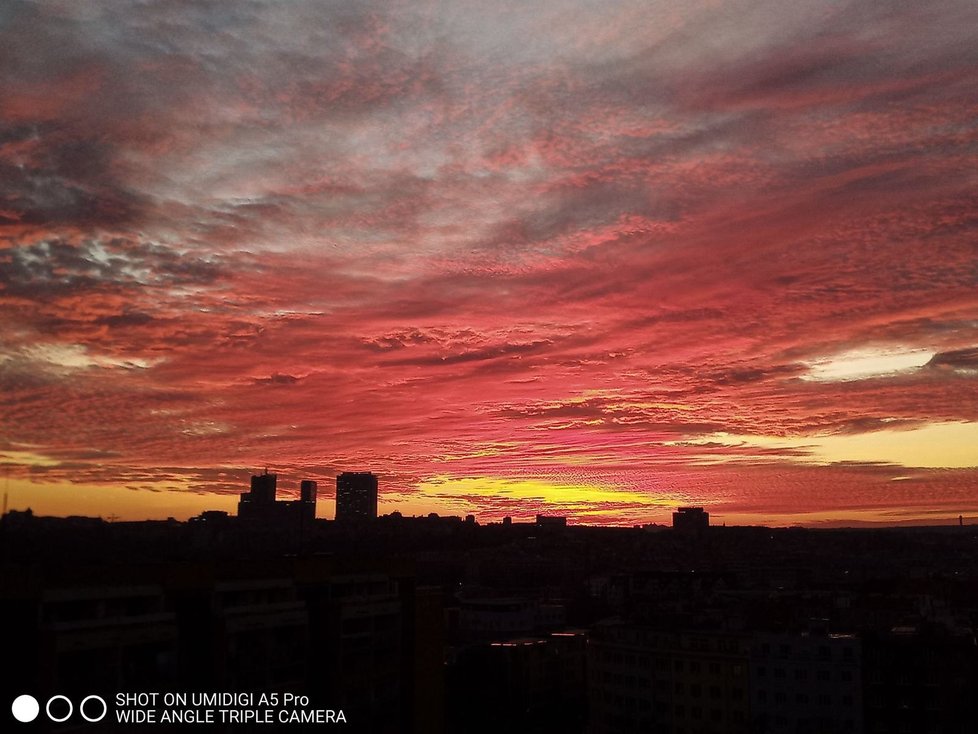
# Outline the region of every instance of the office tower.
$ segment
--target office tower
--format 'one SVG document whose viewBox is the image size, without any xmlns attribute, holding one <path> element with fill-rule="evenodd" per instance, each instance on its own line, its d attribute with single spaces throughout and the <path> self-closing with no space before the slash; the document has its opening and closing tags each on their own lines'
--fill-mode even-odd
<svg viewBox="0 0 978 734">
<path fill-rule="evenodd" d="M 252 475 L 251 480 L 250 491 L 240 495 L 238 506 L 238 516 L 242 518 L 253 519 L 266 516 L 275 506 L 275 499 L 277 479 L 277 475 L 266 472 L 260 475 Z"/>
<path fill-rule="evenodd" d="M 270 474 L 266 471 L 260 475 L 253 475 L 251 478 L 250 501 L 256 504 L 269 504 L 275 501 L 277 478 L 277 474 Z"/>
<path fill-rule="evenodd" d="M 336 483 L 336 512 L 335 519 L 340 522 L 361 521 L 371 520 L 377 518 L 378 478 L 370 472 L 344 472 L 337 476 Z"/>
<path fill-rule="evenodd" d="M 317 494 L 317 483 L 312 480 L 302 480 L 300 484 L 300 500 L 297 504 L 303 517 L 311 520 L 315 518 Z"/>
</svg>

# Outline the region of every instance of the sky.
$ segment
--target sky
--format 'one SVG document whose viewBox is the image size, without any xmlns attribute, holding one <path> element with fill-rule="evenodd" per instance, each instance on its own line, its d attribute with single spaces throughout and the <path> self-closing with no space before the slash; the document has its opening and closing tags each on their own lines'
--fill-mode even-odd
<svg viewBox="0 0 978 734">
<path fill-rule="evenodd" d="M 946 523 L 978 516 L 978 10 L 973 0 L 817 2 L 807 0 L 439 1 L 11 0 L 0 5 L 0 466 L 10 508 L 130 519 L 186 517 L 210 508 L 231 510 L 253 472 L 276 471 L 283 499 L 306 477 L 320 481 L 320 517 L 331 517 L 337 472 L 372 470 L 380 476 L 381 512 L 475 514 L 482 521 L 562 513 L 574 523 L 666 523 L 677 505 L 704 505 L 718 522 L 771 524 Z"/>
</svg>

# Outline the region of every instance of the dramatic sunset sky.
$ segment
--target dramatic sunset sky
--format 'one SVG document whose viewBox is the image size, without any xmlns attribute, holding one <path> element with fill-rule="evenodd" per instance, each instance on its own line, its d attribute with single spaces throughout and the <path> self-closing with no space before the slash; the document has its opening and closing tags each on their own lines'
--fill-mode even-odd
<svg viewBox="0 0 978 734">
<path fill-rule="evenodd" d="M 269 467 L 287 497 L 304 477 L 321 481 L 321 517 L 333 516 L 333 476 L 343 470 L 373 470 L 381 476 L 381 512 L 476 514 L 480 521 L 560 512 L 576 523 L 666 522 L 676 504 L 703 504 L 719 522 L 784 524 L 946 522 L 978 516 L 978 4 L 971 0 L 894 1 L 766 0 L 515 1 L 5 0 L 0 5 L 0 461 L 10 509 L 134 518 L 187 517 L 209 508 L 230 509 L 252 473 Z"/>
</svg>

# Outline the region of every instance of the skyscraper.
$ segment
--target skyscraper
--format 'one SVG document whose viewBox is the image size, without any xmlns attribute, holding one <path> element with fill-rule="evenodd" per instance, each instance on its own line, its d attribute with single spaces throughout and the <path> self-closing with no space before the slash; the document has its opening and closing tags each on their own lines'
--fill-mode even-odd
<svg viewBox="0 0 978 734">
<path fill-rule="evenodd" d="M 377 518 L 378 482 L 377 477 L 371 472 L 344 472 L 337 476 L 336 483 L 336 509 L 335 520 L 341 522 L 351 522 L 371 520 Z"/>
<path fill-rule="evenodd" d="M 244 518 L 254 518 L 263 517 L 275 508 L 275 501 L 277 478 L 277 474 L 269 474 L 266 470 L 263 474 L 251 476 L 250 492 L 240 495 L 238 507 L 238 516 Z"/>
<path fill-rule="evenodd" d="M 260 475 L 253 475 L 251 478 L 251 490 L 250 488 L 251 501 L 257 504 L 267 504 L 275 501 L 277 482 L 277 475 L 268 473 L 267 468 L 264 473 Z"/>
<path fill-rule="evenodd" d="M 300 484 L 300 499 L 298 504 L 303 517 L 310 519 L 315 519 L 317 494 L 317 482 L 312 480 L 302 480 Z"/>
</svg>

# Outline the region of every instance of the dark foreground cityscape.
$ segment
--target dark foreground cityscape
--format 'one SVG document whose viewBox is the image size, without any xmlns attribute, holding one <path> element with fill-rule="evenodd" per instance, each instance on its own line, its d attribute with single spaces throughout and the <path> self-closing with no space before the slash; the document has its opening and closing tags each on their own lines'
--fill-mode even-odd
<svg viewBox="0 0 978 734">
<path fill-rule="evenodd" d="M 337 476 L 336 521 L 316 520 L 317 484 L 303 481 L 297 501 L 277 501 L 277 477 L 267 472 L 253 477 L 236 516 L 209 511 L 188 521 L 107 522 L 95 517 L 35 517 L 30 511 L 5 513 L 2 522 L 2 596 L 8 700 L 27 692 L 45 702 L 54 693 L 75 701 L 96 693 L 109 701 L 109 716 L 95 723 L 56 707 L 54 719 L 14 725 L 28 731 L 115 731 L 141 728 L 114 718 L 113 704 L 120 692 L 215 691 L 239 696 L 275 693 L 307 695 L 311 707 L 343 712 L 344 723 L 319 723 L 361 732 L 556 732 L 602 734 L 637 732 L 703 733 L 973 732 L 978 715 L 978 527 L 959 524 L 935 527 L 817 530 L 711 526 L 703 508 L 678 508 L 671 528 L 655 525 L 630 528 L 568 526 L 562 517 L 538 516 L 535 522 L 478 523 L 476 518 L 377 516 L 378 478 L 367 472 Z M 209 730 L 235 731 L 304 728 L 304 723 L 238 723 L 208 723 Z"/>
</svg>

